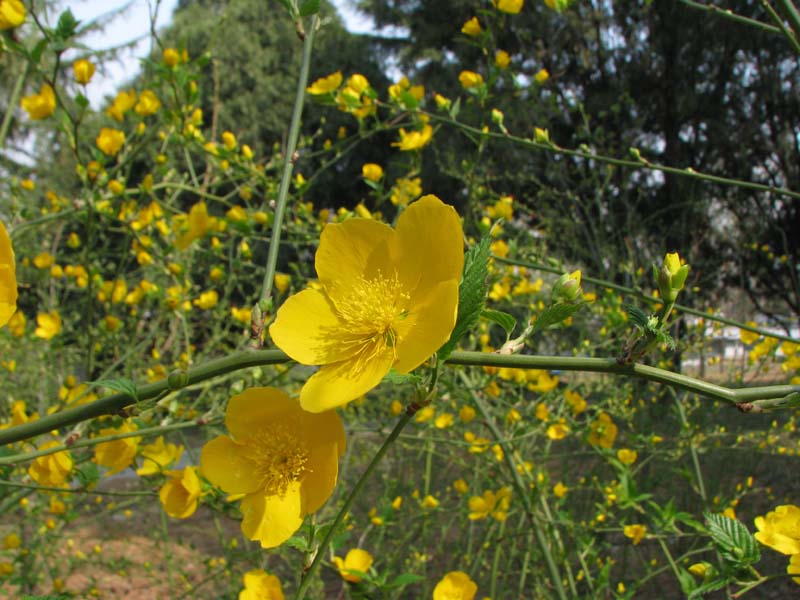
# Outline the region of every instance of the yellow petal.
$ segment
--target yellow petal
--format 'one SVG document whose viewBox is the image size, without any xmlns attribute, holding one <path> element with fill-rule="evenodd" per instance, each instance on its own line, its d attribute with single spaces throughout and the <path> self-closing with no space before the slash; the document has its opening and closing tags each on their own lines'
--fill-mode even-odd
<svg viewBox="0 0 800 600">
<path fill-rule="evenodd" d="M 335 408 L 359 397 L 377 385 L 388 372 L 395 360 L 391 347 L 383 347 L 367 360 L 357 362 L 358 358 L 325 365 L 306 382 L 301 392 L 300 398 L 302 408 L 310 412 L 318 413 Z"/>
<path fill-rule="evenodd" d="M 432 288 L 421 285 L 414 292 L 408 304 L 412 308 L 408 316 L 397 324 L 398 343 L 396 349 L 398 358 L 393 367 L 400 373 L 407 373 L 421 364 L 447 341 L 455 324 L 458 299 L 458 279 L 451 279 L 437 284 Z"/>
<path fill-rule="evenodd" d="M 430 287 L 438 282 L 450 279 L 460 280 L 463 266 L 463 234 L 460 219 L 454 208 L 445 204 L 435 196 L 427 195 L 408 206 L 398 219 L 396 230 L 399 255 L 396 260 L 400 279 L 406 289 L 413 290 L 419 285 Z"/>
<path fill-rule="evenodd" d="M 296 361 L 310 365 L 338 362 L 349 358 L 358 349 L 352 344 L 343 344 L 341 339 L 350 337 L 351 332 L 344 330 L 341 321 L 334 311 L 333 305 L 324 293 L 316 289 L 308 288 L 288 298 L 277 312 L 276 319 L 270 327 L 269 332 L 274 343 Z"/>
<path fill-rule="evenodd" d="M 343 454 L 345 447 L 345 435 L 341 421 L 335 411 L 326 412 L 307 416 L 304 422 L 304 434 L 308 439 L 306 446 L 309 450 L 307 467 L 308 473 L 302 482 L 302 509 L 304 514 L 312 513 L 319 509 L 329 498 L 336 484 L 338 473 L 338 459 Z"/>
<path fill-rule="evenodd" d="M 0 221 L 0 326 L 5 325 L 10 319 L 16 310 L 17 294 L 17 286 L 15 272 L 15 263 L 14 254 L 10 239 L 4 225 Z"/>
<path fill-rule="evenodd" d="M 264 387 L 253 387 L 246 390 L 230 399 L 226 410 L 225 423 L 228 430 L 237 442 L 243 442 L 249 437 L 258 432 L 263 426 L 283 420 L 289 415 L 301 413 L 298 401 L 289 397 L 287 394 L 276 388 Z"/>
<path fill-rule="evenodd" d="M 228 494 L 248 494 L 256 490 L 259 482 L 257 477 L 252 477 L 257 465 L 243 456 L 243 447 L 226 436 L 218 436 L 204 445 L 201 454 L 201 469 L 204 476 L 213 484 L 223 489 Z"/>
<path fill-rule="evenodd" d="M 260 541 L 262 547 L 267 548 L 277 547 L 287 540 L 299 529 L 302 524 L 304 516 L 301 509 L 300 483 L 294 483 L 287 490 L 284 496 L 265 496 L 258 493 L 250 494 L 243 499 L 241 506 L 243 517 L 241 527 L 243 532 L 249 539 Z"/>
<path fill-rule="evenodd" d="M 352 218 L 338 224 L 329 224 L 323 229 L 320 239 L 320 244 L 315 256 L 315 267 L 320 281 L 324 286 L 346 284 L 350 285 L 364 275 L 368 277 L 374 276 L 374 270 L 381 265 L 374 265 L 375 251 L 382 245 L 391 243 L 395 234 L 390 226 L 371 219 Z"/>
</svg>

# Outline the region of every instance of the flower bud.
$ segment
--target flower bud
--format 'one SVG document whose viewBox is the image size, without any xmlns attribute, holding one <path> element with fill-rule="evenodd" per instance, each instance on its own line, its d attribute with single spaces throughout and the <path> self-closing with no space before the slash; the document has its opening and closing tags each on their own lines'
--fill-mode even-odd
<svg viewBox="0 0 800 600">
<path fill-rule="evenodd" d="M 563 273 L 553 286 L 552 291 L 552 297 L 554 301 L 568 302 L 572 302 L 581 297 L 583 293 L 581 287 L 581 271 L 577 270 L 569 274 Z"/>
<path fill-rule="evenodd" d="M 675 302 L 678 294 L 683 288 L 689 271 L 689 265 L 685 265 L 681 266 L 680 258 L 678 253 L 667 253 L 660 268 L 656 265 L 653 266 L 654 276 L 659 289 L 659 293 L 665 302 Z"/>
</svg>

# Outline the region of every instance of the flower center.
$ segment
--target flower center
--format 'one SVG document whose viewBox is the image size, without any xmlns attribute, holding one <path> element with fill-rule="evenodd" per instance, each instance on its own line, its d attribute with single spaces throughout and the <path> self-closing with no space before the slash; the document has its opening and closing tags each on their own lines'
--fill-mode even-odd
<svg viewBox="0 0 800 600">
<path fill-rule="evenodd" d="M 299 424 L 297 419 L 289 419 L 278 423 L 273 424 L 258 432 L 246 446 L 249 457 L 257 466 L 253 476 L 260 481 L 259 487 L 264 490 L 267 495 L 284 495 L 289 485 L 293 482 L 301 480 L 307 472 L 308 453 L 301 443 L 299 433 Z"/>
</svg>

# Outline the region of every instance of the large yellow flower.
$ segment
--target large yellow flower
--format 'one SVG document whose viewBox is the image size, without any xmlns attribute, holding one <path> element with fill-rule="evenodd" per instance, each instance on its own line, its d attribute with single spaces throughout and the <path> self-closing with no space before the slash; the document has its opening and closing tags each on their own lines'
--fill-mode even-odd
<svg viewBox="0 0 800 600">
<path fill-rule="evenodd" d="M 755 538 L 761 543 L 781 553 L 788 555 L 800 554 L 800 507 L 793 505 L 782 505 L 776 507 L 774 511 L 770 512 L 764 517 L 760 516 L 755 518 L 755 524 L 758 530 L 755 534 Z"/>
<path fill-rule="evenodd" d="M 284 594 L 283 594 L 280 580 L 275 575 L 267 574 L 263 569 L 256 569 L 246 572 L 243 577 L 244 587 L 239 593 L 238 600 L 284 600 Z"/>
<path fill-rule="evenodd" d="M 19 0 L 0 0 L 0 30 L 10 29 L 19 26 L 25 21 L 26 11 L 24 4 Z"/>
<path fill-rule="evenodd" d="M 251 388 L 229 400 L 225 418 L 226 426 L 232 437 L 221 435 L 210 441 L 203 447 L 201 458 L 202 473 L 209 481 L 229 494 L 243 496 L 241 510 L 243 514 L 242 531 L 250 540 L 258 540 L 264 548 L 276 547 L 288 539 L 301 526 L 305 516 L 318 510 L 330 496 L 338 477 L 338 460 L 345 448 L 345 435 L 342 423 L 335 411 L 314 414 L 304 411 L 295 400 L 276 388 Z"/>
<path fill-rule="evenodd" d="M 14 254 L 10 239 L 4 224 L 0 221 L 0 327 L 7 324 L 16 311 L 17 289 Z"/>
<path fill-rule="evenodd" d="M 314 412 L 335 408 L 361 396 L 378 384 L 392 367 L 400 373 L 408 373 L 422 363 L 447 341 L 455 324 L 458 299 L 458 288 L 463 262 L 462 228 L 456 211 L 430 194 L 411 204 L 398 220 L 396 229 L 370 219 L 355 218 L 325 227 L 314 261 L 320 286 L 310 287 L 289 298 L 280 308 L 269 331 L 275 344 L 299 363 L 322 366 L 304 385 L 300 397 L 302 408 Z"/>
</svg>

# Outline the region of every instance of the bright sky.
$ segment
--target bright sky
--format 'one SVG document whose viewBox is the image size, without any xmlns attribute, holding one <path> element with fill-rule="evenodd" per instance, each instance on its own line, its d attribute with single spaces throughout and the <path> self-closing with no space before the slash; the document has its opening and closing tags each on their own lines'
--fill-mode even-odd
<svg viewBox="0 0 800 600">
<path fill-rule="evenodd" d="M 140 59 L 148 54 L 150 47 L 150 40 L 149 36 L 151 13 L 156 8 L 156 0 L 65 0 L 62 4 L 62 10 L 69 7 L 77 19 L 85 23 L 126 6 L 125 10 L 104 27 L 104 31 L 85 37 L 83 41 L 90 49 L 103 49 L 115 47 L 139 40 L 137 44 L 122 51 L 118 61 L 108 61 L 103 72 L 96 73 L 86 91 L 93 108 L 99 108 L 105 96 L 115 94 L 118 87 L 137 73 Z M 349 30 L 355 32 L 373 31 L 371 20 L 357 13 L 352 9 L 350 0 L 332 0 L 342 15 Z M 162 28 L 170 22 L 177 0 L 161 0 L 158 6 L 157 28 Z M 276 0 L 263 0 L 274 2 L 278 6 Z"/>
</svg>

